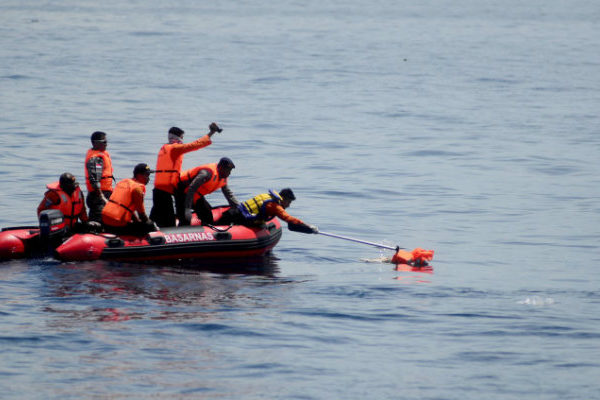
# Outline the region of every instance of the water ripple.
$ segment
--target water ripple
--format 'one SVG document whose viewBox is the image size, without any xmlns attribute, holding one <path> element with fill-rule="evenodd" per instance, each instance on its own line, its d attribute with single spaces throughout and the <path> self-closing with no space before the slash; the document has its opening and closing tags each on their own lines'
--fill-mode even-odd
<svg viewBox="0 0 600 400">
<path fill-rule="evenodd" d="M 19 80 L 23 80 L 32 79 L 33 77 L 27 75 L 17 74 L 12 74 L 14 75 L 9 75 L 1 76 L 0 79 Z"/>
</svg>

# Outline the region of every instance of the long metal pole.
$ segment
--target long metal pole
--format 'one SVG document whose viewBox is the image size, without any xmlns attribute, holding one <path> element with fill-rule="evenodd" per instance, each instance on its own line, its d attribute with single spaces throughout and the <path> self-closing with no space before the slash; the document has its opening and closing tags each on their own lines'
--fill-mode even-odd
<svg viewBox="0 0 600 400">
<path fill-rule="evenodd" d="M 323 235 L 341 239 L 355 242 L 382 248 L 396 251 L 397 249 L 401 249 L 403 248 L 389 246 L 377 243 L 370 242 L 362 240 L 344 236 L 339 235 L 321 231 L 317 232 Z"/>
</svg>

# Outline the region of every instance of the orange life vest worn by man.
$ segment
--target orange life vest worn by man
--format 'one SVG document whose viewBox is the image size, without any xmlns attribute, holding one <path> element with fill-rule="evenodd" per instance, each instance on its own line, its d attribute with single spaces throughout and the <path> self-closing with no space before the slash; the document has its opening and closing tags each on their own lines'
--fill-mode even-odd
<svg viewBox="0 0 600 400">
<path fill-rule="evenodd" d="M 156 168 L 156 173 L 153 192 L 153 206 L 151 210 L 150 218 L 156 222 L 158 226 L 162 227 L 175 226 L 176 220 L 173 202 L 179 181 L 184 154 L 207 146 L 212 143 L 211 138 L 215 132 L 221 132 L 222 130 L 215 122 L 209 125 L 210 132 L 202 137 L 192 142 L 185 144 L 183 142 L 184 131 L 176 126 L 169 129 L 168 136 L 168 143 L 162 146 L 158 154 Z"/>
<path fill-rule="evenodd" d="M 214 223 L 212 211 L 212 207 L 206 199 L 205 196 L 219 189 L 220 189 L 231 207 L 236 207 L 239 203 L 228 186 L 227 178 L 230 176 L 232 169 L 236 167 L 230 158 L 226 157 L 222 157 L 219 162 L 199 166 L 183 172 L 180 177 L 180 184 L 179 189 L 185 196 L 183 206 L 178 205 L 178 216 L 180 225 L 190 225 L 192 206 L 193 210 L 201 221 L 202 225 L 208 225 Z M 181 215 L 181 209 L 185 211 Z"/>
<path fill-rule="evenodd" d="M 129 179 L 125 179 L 118 182 L 108 202 L 102 212 L 102 221 L 106 231 L 117 234 L 130 235 L 143 235 L 156 229 L 153 222 L 148 218 L 145 212 L 144 199 L 147 184 L 150 178 L 150 174 L 154 172 L 144 162 L 136 165 L 133 171 L 133 178 Z"/>
<path fill-rule="evenodd" d="M 89 220 L 94 221 L 101 222 L 102 209 L 103 209 L 113 191 L 113 172 L 112 161 L 110 155 L 106 150 L 107 146 L 107 140 L 106 133 L 99 131 L 95 131 L 91 136 L 92 148 L 88 150 L 85 160 L 85 172 L 87 191 L 86 203 L 89 210 Z"/>
<path fill-rule="evenodd" d="M 83 195 L 75 178 L 71 173 L 65 172 L 60 176 L 59 181 L 47 185 L 48 191 L 45 192 L 44 197 L 38 206 L 37 211 L 38 216 L 42 211 L 50 209 L 60 210 L 64 216 L 66 224 L 71 230 L 79 230 L 83 223 L 88 223 L 88 218 L 85 207 Z"/>
</svg>

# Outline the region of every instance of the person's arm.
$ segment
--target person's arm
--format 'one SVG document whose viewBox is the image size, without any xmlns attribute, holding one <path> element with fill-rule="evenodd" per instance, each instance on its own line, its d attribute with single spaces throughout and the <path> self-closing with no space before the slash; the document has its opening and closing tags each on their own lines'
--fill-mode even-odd
<svg viewBox="0 0 600 400">
<path fill-rule="evenodd" d="M 141 222 L 145 222 L 149 220 L 149 219 L 145 212 L 144 199 L 144 193 L 141 188 L 138 187 L 133 190 L 132 195 L 132 209 L 137 212 L 137 216 Z"/>
<path fill-rule="evenodd" d="M 209 125 L 210 132 L 202 137 L 192 142 L 184 144 L 185 143 L 174 144 L 174 148 L 172 150 L 174 157 L 177 157 L 188 152 L 194 151 L 212 144 L 211 137 L 217 132 L 222 132 L 222 129 L 214 122 Z"/>
<path fill-rule="evenodd" d="M 60 204 L 61 198 L 60 200 L 60 196 L 55 192 L 53 191 L 49 191 L 45 193 L 44 197 L 41 201 L 38 206 L 37 211 L 38 216 L 43 211 L 47 209 L 51 206 Z"/>
<path fill-rule="evenodd" d="M 209 180 L 212 176 L 210 170 L 205 169 L 201 169 L 196 176 L 191 182 L 188 188 L 184 203 L 184 207 L 186 210 L 192 208 L 194 195 L 200 186 Z"/>
<path fill-rule="evenodd" d="M 174 158 L 176 158 L 183 154 L 194 151 L 212 144 L 212 142 L 208 134 L 192 142 L 188 143 L 176 143 L 172 144 L 173 148 L 171 149 Z"/>
<path fill-rule="evenodd" d="M 231 207 L 235 207 L 239 205 L 239 202 L 227 184 L 221 188 L 221 189 L 224 196 L 228 202 Z"/>
<path fill-rule="evenodd" d="M 318 228 L 313 225 L 309 225 L 303 222 L 303 221 L 288 214 L 282 206 L 274 202 L 270 202 L 272 203 L 268 203 L 266 207 L 267 215 L 273 215 L 278 217 L 288 223 L 288 229 L 304 233 L 311 233 L 315 234 L 319 232 Z"/>
<path fill-rule="evenodd" d="M 92 187 L 95 191 L 100 191 L 100 186 L 104 163 L 103 159 L 99 157 L 92 157 L 87 161 L 86 166 L 86 170 L 87 168 L 89 182 Z"/>
<path fill-rule="evenodd" d="M 91 157 L 86 164 L 86 168 L 88 172 L 88 176 L 89 182 L 94 190 L 106 204 L 108 200 L 104 195 L 101 189 L 101 182 L 104 166 L 104 160 L 100 157 Z"/>
<path fill-rule="evenodd" d="M 303 221 L 299 219 L 288 214 L 283 207 L 275 202 L 271 202 L 266 205 L 266 211 L 268 216 L 276 216 L 286 222 L 294 224 L 303 225 L 307 225 Z"/>
<path fill-rule="evenodd" d="M 79 215 L 79 219 L 83 222 L 88 222 L 89 219 L 87 213 L 86 209 L 84 196 L 82 192 L 80 190 L 79 192 L 80 196 L 80 200 L 82 204 L 82 209 Z"/>
</svg>

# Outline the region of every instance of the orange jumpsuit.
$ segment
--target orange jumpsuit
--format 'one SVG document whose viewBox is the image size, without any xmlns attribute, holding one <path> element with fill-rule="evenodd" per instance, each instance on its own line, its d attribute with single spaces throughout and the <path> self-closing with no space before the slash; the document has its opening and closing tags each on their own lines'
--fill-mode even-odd
<svg viewBox="0 0 600 400">
<path fill-rule="evenodd" d="M 267 216 L 271 217 L 276 216 L 286 222 L 296 224 L 301 224 L 305 225 L 305 223 L 299 219 L 288 214 L 283 207 L 279 204 L 275 202 L 270 202 L 266 204 L 265 209 Z"/>
</svg>

